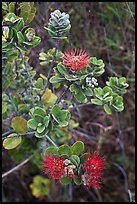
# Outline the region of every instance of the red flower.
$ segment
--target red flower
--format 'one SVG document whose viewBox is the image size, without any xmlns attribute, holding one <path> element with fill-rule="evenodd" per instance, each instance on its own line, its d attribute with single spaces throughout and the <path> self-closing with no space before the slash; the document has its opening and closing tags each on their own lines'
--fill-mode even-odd
<svg viewBox="0 0 137 204">
<path fill-rule="evenodd" d="M 94 186 L 96 188 L 100 188 L 101 186 L 102 181 L 101 177 L 102 171 L 106 169 L 106 163 L 105 159 L 98 154 L 99 153 L 94 153 L 92 157 L 89 152 L 88 158 L 83 167 L 84 172 L 86 172 L 82 175 L 82 179 L 84 183 L 84 185 L 86 185 L 90 188 L 92 186 Z"/>
<path fill-rule="evenodd" d="M 73 50 L 69 52 L 66 52 L 64 53 L 63 62 L 64 65 L 72 70 L 76 71 L 81 69 L 85 67 L 89 64 L 89 58 L 90 58 L 86 52 L 82 50 L 79 51 L 79 52 L 75 50 L 75 51 Z"/>
<path fill-rule="evenodd" d="M 54 155 L 47 155 L 44 159 L 43 163 L 44 171 L 45 174 L 49 174 L 49 176 L 50 178 L 55 180 L 59 180 L 61 177 L 65 172 L 65 166 L 64 161 L 63 159 L 55 158 Z"/>
</svg>

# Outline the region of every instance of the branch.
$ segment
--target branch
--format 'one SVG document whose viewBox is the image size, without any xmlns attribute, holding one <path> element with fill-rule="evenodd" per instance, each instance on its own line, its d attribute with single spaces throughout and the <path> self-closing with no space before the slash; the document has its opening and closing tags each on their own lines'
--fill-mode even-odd
<svg viewBox="0 0 137 204">
<path fill-rule="evenodd" d="M 3 178 L 17 170 L 18 170 L 25 164 L 29 161 L 30 161 L 33 156 L 32 154 L 31 156 L 30 156 L 25 160 L 21 163 L 15 167 L 3 174 L 2 173 L 2 178 Z"/>
<path fill-rule="evenodd" d="M 8 135 L 5 136 L 5 134 L 9 133 L 8 132 L 3 134 L 2 136 L 2 140 L 6 139 L 6 138 L 17 138 L 23 136 L 34 134 L 36 132 L 32 131 L 34 132 L 28 132 L 23 134 L 19 134 L 14 136 L 10 136 L 8 137 Z M 14 132 L 12 131 L 12 133 L 16 133 Z"/>
<path fill-rule="evenodd" d="M 114 162 L 113 164 L 120 170 L 124 177 L 125 181 L 125 189 L 127 193 L 128 191 L 128 180 L 127 175 L 125 171 L 119 164 Z"/>
<path fill-rule="evenodd" d="M 50 143 L 57 147 L 57 146 L 51 138 L 47 135 L 42 138 L 49 140 Z"/>
<path fill-rule="evenodd" d="M 68 91 L 71 84 L 69 84 L 67 88 L 63 91 L 61 97 L 60 95 L 60 99 L 59 97 L 55 104 L 61 103 L 60 102 L 67 91 Z"/>
<path fill-rule="evenodd" d="M 85 104 L 80 104 L 76 106 L 70 107 L 68 107 L 68 109 L 73 110 L 73 109 L 77 109 L 77 107 L 81 107 L 79 108 L 83 107 L 93 104 L 92 102 L 89 102 Z"/>
</svg>

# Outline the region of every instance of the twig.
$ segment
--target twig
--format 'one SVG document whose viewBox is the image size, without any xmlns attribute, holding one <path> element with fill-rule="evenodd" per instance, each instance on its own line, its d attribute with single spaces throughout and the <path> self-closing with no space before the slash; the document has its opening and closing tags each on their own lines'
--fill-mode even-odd
<svg viewBox="0 0 137 204">
<path fill-rule="evenodd" d="M 95 191 L 98 198 L 99 202 L 103 202 L 103 200 L 100 193 L 98 189 L 94 188 L 94 192 Z"/>
<path fill-rule="evenodd" d="M 69 89 L 70 85 L 68 85 L 68 86 L 62 93 L 62 94 L 58 99 L 55 104 L 61 103 L 60 102 L 65 94 Z"/>
<path fill-rule="evenodd" d="M 80 107 L 85 107 L 94 103 L 90 102 L 89 102 L 85 104 L 80 104 L 76 106 L 76 105 L 72 107 L 68 107 L 69 110 L 72 110 L 78 108 L 76 107 L 82 108 Z"/>
<path fill-rule="evenodd" d="M 125 189 L 127 193 L 128 191 L 128 180 L 127 175 L 125 171 L 119 164 L 114 162 L 113 164 L 121 171 L 124 177 L 125 181 Z"/>
<path fill-rule="evenodd" d="M 72 132 L 74 132 L 88 139 L 89 140 L 93 139 L 91 140 L 98 140 L 93 136 L 91 136 L 85 133 L 79 131 L 75 129 L 73 129 Z"/>
<path fill-rule="evenodd" d="M 28 132 L 23 134 L 13 135 L 15 136 L 11 136 L 5 135 L 7 136 L 4 135 L 5 133 L 2 135 L 2 140 L 6 139 L 7 138 L 18 138 L 22 136 L 30 135 L 36 133 L 34 131 L 32 132 Z M 12 133 L 14 133 L 13 131 Z"/>
<path fill-rule="evenodd" d="M 45 139 L 49 140 L 50 143 L 57 147 L 57 143 L 56 145 L 53 140 L 47 135 L 46 135 L 42 138 Z"/>
<path fill-rule="evenodd" d="M 10 100 L 16 114 L 18 115 L 17 107 L 16 106 L 12 98 L 9 93 L 9 89 L 7 89 L 6 93 Z"/>
<path fill-rule="evenodd" d="M 125 2 L 131 15 L 134 21 L 135 21 L 135 19 L 133 15 L 133 12 L 131 10 L 129 4 L 128 6 L 128 2 Z"/>
<path fill-rule="evenodd" d="M 30 156 L 25 160 L 21 163 L 15 167 L 3 174 L 2 173 L 2 178 L 6 177 L 7 176 L 17 170 L 18 170 L 25 164 L 29 161 L 30 161 L 33 156 L 32 154 L 31 156 Z"/>
<path fill-rule="evenodd" d="M 87 189 L 87 187 L 84 187 L 84 188 L 92 198 L 95 202 L 99 202 L 98 201 L 96 197 L 93 192 Z"/>
<path fill-rule="evenodd" d="M 70 203 L 73 199 L 73 188 L 72 184 L 73 183 L 69 184 L 68 195 L 69 199 L 68 199 Z"/>
<path fill-rule="evenodd" d="M 55 61 L 57 51 L 57 47 L 56 47 L 54 52 L 54 56 L 53 60 L 50 65 L 50 68 L 48 72 L 47 78 L 47 82 L 44 87 L 44 90 L 42 94 L 42 96 L 45 91 L 47 87 L 48 89 L 49 84 L 49 80 L 51 73 L 53 69 L 54 59 Z"/>
<path fill-rule="evenodd" d="M 132 202 L 133 202 L 131 190 L 130 192 L 130 189 L 128 189 L 129 201 Z"/>
<path fill-rule="evenodd" d="M 120 123 L 119 114 L 120 113 L 116 113 L 117 120 L 117 124 L 119 136 L 117 139 L 117 140 L 119 144 L 123 154 L 125 154 L 124 146 L 123 137 L 123 136 Z"/>
<path fill-rule="evenodd" d="M 6 137 L 8 135 L 15 132 L 13 130 L 12 131 L 11 129 L 10 131 L 8 131 L 2 134 L 2 137 Z"/>
</svg>

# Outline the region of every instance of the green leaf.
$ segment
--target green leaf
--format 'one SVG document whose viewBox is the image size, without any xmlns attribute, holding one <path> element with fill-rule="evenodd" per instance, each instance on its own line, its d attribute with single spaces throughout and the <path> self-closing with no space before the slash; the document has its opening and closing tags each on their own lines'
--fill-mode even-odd
<svg viewBox="0 0 137 204">
<path fill-rule="evenodd" d="M 15 3 L 17 2 L 13 2 L 9 3 L 9 13 L 15 13 Z"/>
<path fill-rule="evenodd" d="M 109 104 L 104 104 L 104 109 L 107 114 L 110 115 L 112 114 L 112 112 L 109 106 L 107 105 Z"/>
<path fill-rule="evenodd" d="M 71 77 L 71 76 L 66 68 L 60 63 L 57 65 L 57 71 L 58 69 L 59 73 L 65 77 L 67 77 L 65 76 Z"/>
<path fill-rule="evenodd" d="M 80 163 L 83 164 L 87 161 L 88 157 L 88 153 L 84 153 L 80 158 Z"/>
<path fill-rule="evenodd" d="M 40 125 L 42 126 L 37 127 L 37 132 L 39 133 L 43 133 L 45 129 L 45 125 Z"/>
<path fill-rule="evenodd" d="M 43 122 L 46 128 L 47 126 L 48 128 L 49 122 L 49 116 L 45 116 L 44 120 L 43 121 Z"/>
<path fill-rule="evenodd" d="M 2 8 L 3 10 L 7 10 L 8 12 L 8 6 L 6 2 L 2 2 Z"/>
<path fill-rule="evenodd" d="M 34 115 L 34 119 L 35 119 L 37 123 L 42 123 L 44 119 L 43 117 L 37 114 Z"/>
<path fill-rule="evenodd" d="M 49 83 L 58 83 L 63 81 L 64 79 L 64 77 L 61 77 L 56 75 L 56 76 L 51 77 L 49 81 L 51 82 Z"/>
<path fill-rule="evenodd" d="M 60 146 L 58 150 L 58 151 L 60 155 L 61 156 L 67 156 L 69 158 L 71 155 L 71 151 L 70 147 L 66 144 L 64 144 Z"/>
<path fill-rule="evenodd" d="M 55 105 L 55 107 L 54 105 L 51 112 L 52 116 L 56 122 L 57 122 L 59 127 L 64 127 L 68 125 L 68 122 L 70 118 L 70 112 L 67 110 L 61 110 L 59 105 Z"/>
<path fill-rule="evenodd" d="M 7 138 L 13 136 L 17 136 L 17 134 L 15 133 L 13 133 L 9 135 L 3 142 L 3 146 L 4 148 L 10 150 L 8 149 L 12 149 L 16 147 L 21 143 L 22 139 L 21 137 L 17 138 Z"/>
<path fill-rule="evenodd" d="M 8 50 L 7 57 L 9 62 L 12 62 L 16 60 L 18 56 L 18 52 L 15 48 L 14 51 L 12 48 L 9 52 Z"/>
<path fill-rule="evenodd" d="M 43 138 L 46 134 L 47 136 L 47 134 L 49 130 L 47 129 L 45 129 L 42 133 L 38 133 L 36 130 L 35 135 L 37 138 Z"/>
<path fill-rule="evenodd" d="M 21 114 L 28 112 L 27 111 L 26 105 L 24 104 L 20 104 L 18 105 L 18 109 L 20 113 Z"/>
<path fill-rule="evenodd" d="M 78 85 L 74 83 L 72 84 L 71 84 L 69 89 L 71 90 L 69 91 L 76 93 L 74 94 L 78 94 L 80 90 L 79 85 Z"/>
<path fill-rule="evenodd" d="M 84 150 L 84 143 L 82 141 L 78 141 L 76 142 L 71 146 L 71 150 L 72 154 L 77 155 L 79 156 Z"/>
<path fill-rule="evenodd" d="M 91 88 L 89 87 L 83 90 L 83 91 L 86 96 L 93 96 L 93 92 Z"/>
<path fill-rule="evenodd" d="M 87 98 L 84 93 L 80 90 L 79 89 L 79 93 L 75 94 L 74 95 L 75 99 L 80 103 L 86 103 L 87 102 Z"/>
<path fill-rule="evenodd" d="M 51 90 L 47 88 L 45 92 L 42 97 L 42 101 L 44 106 L 47 107 L 51 106 L 56 102 L 57 98 L 58 97 L 54 94 L 53 94 Z"/>
<path fill-rule="evenodd" d="M 34 119 L 30 119 L 27 123 L 27 126 L 31 129 L 36 130 L 38 125 L 38 121 L 37 123 Z"/>
<path fill-rule="evenodd" d="M 48 195 L 50 190 L 50 183 L 51 183 L 50 179 L 45 178 L 39 175 L 37 175 L 33 177 L 33 183 L 30 184 L 30 187 L 32 191 L 32 195 L 36 197 L 37 198 L 41 197 L 39 196 L 44 196 L 44 197 Z"/>
<path fill-rule="evenodd" d="M 98 88 L 94 88 L 94 93 L 97 98 L 102 99 L 103 97 L 103 89 L 99 87 Z"/>
<path fill-rule="evenodd" d="M 46 148 L 45 151 L 45 156 L 46 154 L 49 155 L 53 155 L 51 154 L 58 155 L 59 155 L 58 151 L 58 147 L 52 146 L 50 146 Z"/>
<path fill-rule="evenodd" d="M 94 104 L 99 105 L 103 105 L 103 102 L 98 99 L 91 99 L 91 102 Z"/>
<path fill-rule="evenodd" d="M 62 177 L 60 180 L 60 181 L 63 185 L 67 185 L 71 183 L 72 179 L 67 177 Z"/>
<path fill-rule="evenodd" d="M 82 184 L 82 180 L 81 177 L 77 177 L 79 176 L 73 178 L 75 184 L 78 185 Z"/>
<path fill-rule="evenodd" d="M 38 78 L 35 85 L 37 86 L 35 87 L 39 89 L 43 88 L 43 79 L 42 78 Z"/>
<path fill-rule="evenodd" d="M 41 74 L 40 73 L 40 77 L 45 80 L 47 80 L 47 77 L 45 75 Z"/>
<path fill-rule="evenodd" d="M 14 129 L 16 133 L 20 133 L 23 134 L 27 132 L 28 131 L 27 122 L 25 119 L 19 116 L 17 116 L 13 118 L 11 124 L 12 128 Z"/>
<path fill-rule="evenodd" d="M 80 163 L 80 159 L 77 155 L 73 155 L 69 158 L 72 163 L 77 167 L 78 167 Z"/>
<path fill-rule="evenodd" d="M 33 19 L 35 15 L 36 11 L 36 8 L 34 6 L 34 2 L 22 2 L 19 4 L 20 14 L 19 16 L 23 17 L 23 18 L 25 22 L 25 24 L 29 24 Z"/>
<path fill-rule="evenodd" d="M 41 42 L 41 38 L 37 36 L 35 36 L 31 42 L 31 47 L 35 47 Z"/>
<path fill-rule="evenodd" d="M 42 117 L 45 117 L 46 113 L 45 109 L 38 107 L 34 110 L 33 115 L 38 115 Z"/>
</svg>

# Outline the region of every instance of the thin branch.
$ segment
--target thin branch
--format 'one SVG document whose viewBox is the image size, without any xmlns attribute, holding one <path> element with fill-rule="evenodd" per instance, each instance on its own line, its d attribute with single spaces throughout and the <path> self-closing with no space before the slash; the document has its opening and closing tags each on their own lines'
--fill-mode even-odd
<svg viewBox="0 0 137 204">
<path fill-rule="evenodd" d="M 15 135 L 13 136 L 9 136 L 7 135 L 5 136 L 6 133 L 5 132 L 2 136 L 2 140 L 6 139 L 7 138 L 18 138 L 24 136 L 28 135 L 27 136 L 34 134 L 36 132 L 32 131 L 34 132 L 29 132 L 22 134 Z M 14 133 L 16 132 L 11 132 Z"/>
<path fill-rule="evenodd" d="M 119 135 L 118 133 L 119 138 L 118 136 L 117 140 L 119 144 L 123 154 L 125 155 L 125 151 L 123 139 L 123 134 L 121 129 L 120 120 L 119 115 L 120 117 L 119 113 L 116 113 L 117 123 L 118 131 Z"/>
<path fill-rule="evenodd" d="M 134 21 L 135 21 L 135 19 L 133 15 L 133 12 L 132 12 L 128 3 L 129 2 L 125 2 L 130 13 Z"/>
<path fill-rule="evenodd" d="M 63 91 L 61 95 L 58 99 L 55 104 L 61 103 L 60 102 L 67 91 L 68 91 L 71 84 L 69 85 L 68 86 L 64 91 Z"/>
<path fill-rule="evenodd" d="M 128 189 L 129 201 L 132 202 L 133 202 L 131 190 L 130 192 L 130 189 Z"/>
<path fill-rule="evenodd" d="M 48 89 L 49 84 L 49 80 L 51 73 L 53 69 L 54 60 L 56 59 L 57 48 L 56 46 L 54 53 L 53 57 L 54 55 L 53 59 L 52 63 L 51 61 L 49 72 L 48 70 L 47 81 L 47 82 L 44 87 L 44 90 L 42 94 L 42 96 L 45 91 L 47 87 Z"/>
<path fill-rule="evenodd" d="M 72 132 L 74 132 L 82 136 L 83 137 L 88 138 L 86 139 L 91 140 L 91 139 L 94 140 L 98 140 L 93 136 L 91 136 L 85 133 L 79 131 L 75 129 L 73 129 Z"/>
<path fill-rule="evenodd" d="M 85 104 L 80 104 L 76 106 L 76 105 L 72 107 L 68 107 L 69 110 L 77 109 L 77 107 L 82 108 L 80 107 L 85 107 L 94 103 L 91 102 L 89 102 Z"/>
<path fill-rule="evenodd" d="M 53 140 L 47 135 L 46 135 L 42 138 L 45 139 L 49 140 L 50 143 L 57 147 L 57 143 L 56 145 Z"/>
<path fill-rule="evenodd" d="M 6 177 L 7 176 L 15 171 L 19 170 L 21 167 L 29 161 L 30 161 L 33 156 L 32 154 L 31 156 L 30 156 L 25 160 L 21 163 L 15 167 L 3 174 L 2 173 L 2 178 Z"/>
<path fill-rule="evenodd" d="M 6 93 L 10 100 L 16 114 L 18 115 L 17 107 L 16 106 L 12 98 L 9 93 L 9 89 L 7 89 Z"/>
<path fill-rule="evenodd" d="M 68 194 L 68 198 L 69 202 L 72 202 L 73 198 L 73 188 L 72 184 L 73 183 L 69 184 Z"/>
<path fill-rule="evenodd" d="M 2 138 L 7 136 L 12 133 L 15 133 L 13 132 L 15 131 L 11 130 L 9 131 L 8 131 L 2 134 Z"/>
<path fill-rule="evenodd" d="M 124 177 L 125 181 L 125 189 L 127 193 L 128 191 L 128 180 L 127 175 L 125 171 L 119 164 L 114 162 L 113 164 L 120 170 Z"/>
</svg>

